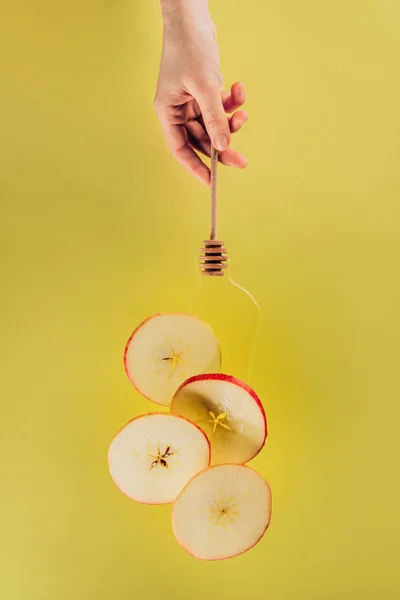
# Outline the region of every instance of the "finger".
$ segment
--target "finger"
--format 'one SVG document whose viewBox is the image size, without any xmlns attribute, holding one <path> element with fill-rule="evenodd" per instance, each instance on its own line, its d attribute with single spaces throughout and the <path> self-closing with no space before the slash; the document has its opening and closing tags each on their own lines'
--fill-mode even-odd
<svg viewBox="0 0 400 600">
<path fill-rule="evenodd" d="M 237 111 L 229 118 L 229 122 L 230 130 L 231 134 L 238 132 L 247 121 L 248 119 L 248 111 Z M 201 124 L 203 128 L 205 127 L 204 122 L 201 115 L 196 119 L 192 119 L 188 122 L 197 122 Z"/>
<path fill-rule="evenodd" d="M 217 86 L 211 86 L 199 91 L 196 99 L 201 110 L 205 128 L 214 147 L 221 151 L 227 149 L 230 143 L 230 132 L 228 120 L 225 113 L 221 98 L 221 93 Z"/>
<path fill-rule="evenodd" d="M 211 144 L 210 139 L 206 131 L 200 122 L 195 120 L 187 122 L 185 126 L 188 133 L 188 138 L 191 145 L 208 157 L 210 157 Z"/>
<path fill-rule="evenodd" d="M 231 93 L 225 90 L 224 89 L 221 93 L 221 99 L 225 109 L 225 106 L 226 102 L 230 99 L 231 95 Z"/>
<path fill-rule="evenodd" d="M 188 138 L 188 133 L 183 125 L 172 125 L 167 123 L 163 127 L 165 137 L 170 150 L 175 158 L 193 175 L 208 186 L 210 182 L 210 170 L 202 161 L 190 145 Z"/>
<path fill-rule="evenodd" d="M 222 100 L 225 112 L 229 113 L 233 112 L 239 108 L 245 103 L 246 97 L 244 86 L 241 82 L 237 82 L 232 85 L 230 93 L 228 92 L 222 92 Z"/>
<path fill-rule="evenodd" d="M 209 157 L 210 157 L 211 143 L 207 133 L 199 122 L 193 121 L 186 124 L 186 127 L 188 131 L 190 144 L 200 152 Z M 244 168 L 247 164 L 247 159 L 242 154 L 230 148 L 218 153 L 218 159 L 221 164 L 237 168 Z"/>
<path fill-rule="evenodd" d="M 235 133 L 238 132 L 247 121 L 248 119 L 248 113 L 245 111 L 236 111 L 230 118 L 229 120 L 230 128 L 231 133 Z"/>
<path fill-rule="evenodd" d="M 244 85 L 242 82 L 237 82 L 232 85 L 231 90 L 231 96 L 232 100 L 237 107 L 241 106 L 245 103 L 246 99 L 246 93 Z"/>
<path fill-rule="evenodd" d="M 222 164 L 236 168 L 242 169 L 247 166 L 248 162 L 245 156 L 232 148 L 228 148 L 228 149 L 220 153 L 219 154 L 219 160 Z"/>
</svg>

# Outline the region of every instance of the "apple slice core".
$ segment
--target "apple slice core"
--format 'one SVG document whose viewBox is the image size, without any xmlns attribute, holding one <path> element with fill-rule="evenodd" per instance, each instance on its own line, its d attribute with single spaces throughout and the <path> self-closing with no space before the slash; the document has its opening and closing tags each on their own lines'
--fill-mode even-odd
<svg viewBox="0 0 400 600">
<path fill-rule="evenodd" d="M 264 445 L 267 433 L 267 426 L 265 413 L 260 400 L 254 390 L 237 378 L 222 373 L 193 376 L 183 383 L 176 393 L 172 401 L 170 409 L 171 413 L 186 417 L 203 429 L 211 443 L 211 464 L 230 463 L 242 464 L 251 460 L 261 449 Z"/>
<path fill-rule="evenodd" d="M 219 371 L 221 363 L 221 356 L 219 344 L 210 326 L 194 316 L 186 314 L 165 313 L 155 315 L 144 321 L 132 334 L 125 348 L 124 359 L 125 370 L 131 382 L 142 395 L 158 404 L 169 406 L 174 393 L 181 383 L 194 374 Z"/>
<path fill-rule="evenodd" d="M 271 492 L 268 484 L 260 474 L 247 466 L 232 464 L 214 466 L 199 473 L 187 484 L 175 501 L 172 513 L 172 525 L 174 534 L 178 542 L 194 557 L 205 560 L 217 560 L 229 558 L 245 552 L 255 545 L 264 534 L 269 524 L 271 515 Z"/>
<path fill-rule="evenodd" d="M 163 504 L 173 502 L 186 483 L 197 473 L 210 465 L 210 446 L 207 438 L 202 430 L 184 418 L 165 413 L 149 413 L 135 418 L 125 425 L 112 441 L 108 454 L 109 467 L 112 478 L 122 492 L 135 501 L 150 504 Z"/>
</svg>

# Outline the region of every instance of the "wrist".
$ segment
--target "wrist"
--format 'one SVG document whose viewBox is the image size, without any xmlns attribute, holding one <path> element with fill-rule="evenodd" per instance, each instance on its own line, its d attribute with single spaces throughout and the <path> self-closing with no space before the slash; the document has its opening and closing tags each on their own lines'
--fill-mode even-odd
<svg viewBox="0 0 400 600">
<path fill-rule="evenodd" d="M 197 17 L 208 16 L 208 0 L 160 0 L 161 7 L 164 20 L 170 18 L 176 17 L 181 19 L 186 15 L 191 15 L 195 14 Z"/>
</svg>

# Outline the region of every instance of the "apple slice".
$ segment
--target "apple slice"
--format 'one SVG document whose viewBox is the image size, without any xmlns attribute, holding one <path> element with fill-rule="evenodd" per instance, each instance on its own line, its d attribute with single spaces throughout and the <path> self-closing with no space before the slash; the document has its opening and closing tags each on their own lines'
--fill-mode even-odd
<svg viewBox="0 0 400 600">
<path fill-rule="evenodd" d="M 265 533 L 271 519 L 271 492 L 268 484 L 260 474 L 247 466 L 234 464 L 213 466 L 196 475 L 184 488 L 178 496 L 174 504 L 172 514 L 172 525 L 174 534 L 178 542 L 194 557 L 205 560 L 216 560 L 229 558 L 245 552 L 255 545 Z"/>
<path fill-rule="evenodd" d="M 234 377 L 220 373 L 198 375 L 190 378 L 182 384 L 173 398 L 170 409 L 171 413 L 183 416 L 199 425 L 205 432 L 211 443 L 211 464 L 228 463 L 235 463 L 242 464 L 251 460 L 261 449 L 264 445 L 267 433 L 267 425 L 265 413 L 260 400 L 254 391 L 245 383 Z"/>
<path fill-rule="evenodd" d="M 210 447 L 208 439 L 202 430 L 184 418 L 165 413 L 149 413 L 135 418 L 122 428 L 112 441 L 108 454 L 109 467 L 112 478 L 121 491 L 134 501 L 149 504 L 165 504 L 173 501 L 184 486 L 196 473 L 209 466 L 210 460 Z"/>
<path fill-rule="evenodd" d="M 181 383 L 194 374 L 219 371 L 221 364 L 221 356 L 219 344 L 210 326 L 196 317 L 185 314 L 164 313 L 153 316 L 144 321 L 132 334 L 125 348 L 124 361 L 126 373 L 134 386 L 145 397 L 161 405 L 169 406 L 174 393 Z"/>
</svg>

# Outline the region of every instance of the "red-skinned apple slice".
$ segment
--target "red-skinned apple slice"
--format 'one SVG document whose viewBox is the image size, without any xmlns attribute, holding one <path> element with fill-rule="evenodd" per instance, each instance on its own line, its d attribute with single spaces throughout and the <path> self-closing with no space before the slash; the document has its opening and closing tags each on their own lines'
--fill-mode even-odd
<svg viewBox="0 0 400 600">
<path fill-rule="evenodd" d="M 211 464 L 230 463 L 242 464 L 251 460 L 261 449 L 264 445 L 267 433 L 267 425 L 265 413 L 260 400 L 254 390 L 237 378 L 222 373 L 193 376 L 183 383 L 176 393 L 172 401 L 170 409 L 171 413 L 183 416 L 200 426 L 205 432 L 211 443 Z"/>
<path fill-rule="evenodd" d="M 247 466 L 234 464 L 213 466 L 197 474 L 184 488 L 178 496 L 174 504 L 172 514 L 172 525 L 174 534 L 178 542 L 194 557 L 205 560 L 219 560 L 236 556 L 252 548 L 263 536 L 269 524 L 271 516 L 271 492 L 268 484 L 260 474 Z"/>
<path fill-rule="evenodd" d="M 195 374 L 219 371 L 221 363 L 221 356 L 219 344 L 210 326 L 194 316 L 186 314 L 164 313 L 155 315 L 144 321 L 132 334 L 126 346 L 124 356 L 125 370 L 131 382 L 142 395 L 159 404 L 166 406 L 170 405 L 173 394 L 183 381 Z"/>
<path fill-rule="evenodd" d="M 210 465 L 210 447 L 208 439 L 201 429 L 186 419 L 166 413 L 149 413 L 135 418 L 126 424 L 114 438 L 108 452 L 109 469 L 113 480 L 123 493 L 133 500 L 148 504 L 163 504 L 173 502 L 186 483 L 197 473 Z"/>
</svg>

